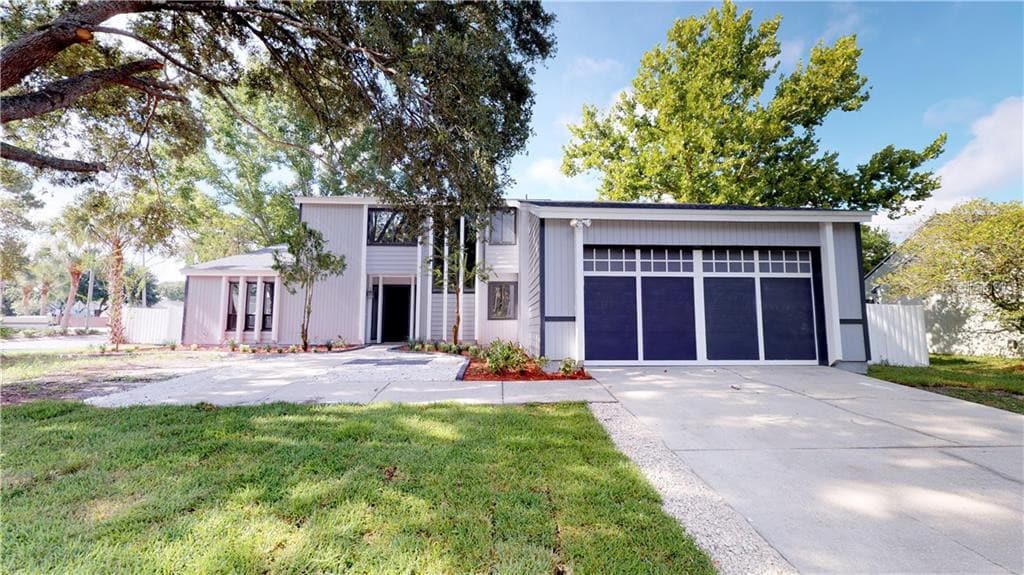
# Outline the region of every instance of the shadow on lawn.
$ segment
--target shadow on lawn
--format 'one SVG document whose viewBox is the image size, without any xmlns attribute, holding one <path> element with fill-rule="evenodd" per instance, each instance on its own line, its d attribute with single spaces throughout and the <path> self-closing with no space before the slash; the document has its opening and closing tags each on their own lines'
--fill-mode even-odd
<svg viewBox="0 0 1024 575">
<path fill-rule="evenodd" d="M 42 402 L 5 410 L 2 556 L 6 569 L 74 571 L 391 572 L 711 572 L 709 561 L 662 511 L 656 494 L 616 449 L 583 404 L 509 407 L 440 405 L 306 406 L 284 404 L 211 410 L 194 407 L 149 407 L 103 410 L 70 403 Z"/>
</svg>

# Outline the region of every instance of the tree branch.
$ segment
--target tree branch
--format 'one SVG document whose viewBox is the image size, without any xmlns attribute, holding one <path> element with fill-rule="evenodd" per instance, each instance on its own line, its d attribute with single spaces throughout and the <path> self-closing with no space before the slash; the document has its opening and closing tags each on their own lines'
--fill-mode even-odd
<svg viewBox="0 0 1024 575">
<path fill-rule="evenodd" d="M 79 98 L 102 89 L 114 83 L 120 84 L 149 93 L 155 88 L 167 87 L 162 83 L 157 84 L 133 76 L 138 73 L 161 69 L 164 65 L 156 59 L 145 59 L 113 68 L 90 71 L 67 79 L 51 83 L 40 91 L 22 95 L 0 97 L 0 124 L 38 116 L 59 109 L 68 107 Z"/>
<path fill-rule="evenodd" d="M 90 173 L 105 171 L 107 167 L 102 163 L 94 163 L 71 160 L 39 154 L 4 142 L 0 142 L 0 158 L 26 164 L 38 168 L 50 168 L 67 172 Z"/>
</svg>

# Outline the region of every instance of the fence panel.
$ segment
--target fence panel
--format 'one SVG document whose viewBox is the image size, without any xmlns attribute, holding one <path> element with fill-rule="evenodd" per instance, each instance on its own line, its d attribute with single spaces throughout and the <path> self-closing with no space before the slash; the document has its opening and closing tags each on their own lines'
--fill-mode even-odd
<svg viewBox="0 0 1024 575">
<path fill-rule="evenodd" d="M 151 308 L 129 307 L 124 308 L 124 322 L 127 341 L 132 343 L 147 344 L 180 343 L 183 314 L 183 306 L 177 305 L 167 307 Z"/>
<path fill-rule="evenodd" d="M 872 363 L 883 363 L 908 366 L 929 366 L 928 348 L 923 305 L 867 304 L 867 311 Z"/>
</svg>

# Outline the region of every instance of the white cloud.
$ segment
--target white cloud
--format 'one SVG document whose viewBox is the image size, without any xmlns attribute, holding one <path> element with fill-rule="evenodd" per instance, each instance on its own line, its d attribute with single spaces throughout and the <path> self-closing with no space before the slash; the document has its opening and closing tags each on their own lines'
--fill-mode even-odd
<svg viewBox="0 0 1024 575">
<path fill-rule="evenodd" d="M 840 37 L 855 33 L 859 34 L 863 32 L 862 26 L 863 22 L 863 17 L 857 6 L 851 3 L 833 4 L 832 14 L 827 22 L 825 30 L 823 34 L 823 39 L 828 43 L 833 42 Z"/>
<path fill-rule="evenodd" d="M 578 57 L 573 62 L 568 70 L 567 75 L 568 78 L 578 78 L 617 73 L 623 69 L 623 65 L 618 61 L 612 58 L 596 59 L 588 57 Z"/>
<path fill-rule="evenodd" d="M 583 175 L 571 178 L 563 174 L 560 169 L 560 164 L 556 159 L 549 157 L 544 157 L 533 162 L 527 167 L 525 180 L 518 183 L 518 195 L 535 198 L 569 199 L 591 199 L 595 197 L 598 184 L 598 179 L 596 175 Z"/>
<path fill-rule="evenodd" d="M 806 45 L 805 40 L 797 38 L 798 39 L 784 40 L 780 40 L 780 53 L 776 60 L 780 65 L 780 70 L 784 72 L 789 72 L 795 70 L 797 64 L 803 56 Z"/>
<path fill-rule="evenodd" d="M 968 122 L 978 117 L 983 111 L 982 103 L 973 98 L 967 97 L 965 98 L 951 98 L 942 100 L 932 105 L 924 112 L 922 120 L 926 126 L 938 128 Z"/>
<path fill-rule="evenodd" d="M 988 192 L 1009 185 L 1019 184 L 1024 190 L 1024 105 L 1024 97 L 1011 97 L 1002 101 L 987 115 L 975 121 L 971 127 L 972 139 L 954 156 L 936 171 L 941 180 L 941 188 L 933 192 L 932 197 L 922 203 L 920 209 L 915 215 L 902 218 L 894 222 L 881 215 L 875 217 L 873 223 L 882 226 L 901 239 L 910 233 L 925 219 L 934 213 L 944 211 L 959 203 L 973 198 L 982 197 Z"/>
</svg>

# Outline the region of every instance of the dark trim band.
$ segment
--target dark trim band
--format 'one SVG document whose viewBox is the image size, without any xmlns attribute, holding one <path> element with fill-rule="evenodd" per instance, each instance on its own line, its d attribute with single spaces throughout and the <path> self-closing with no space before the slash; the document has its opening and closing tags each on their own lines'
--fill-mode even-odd
<svg viewBox="0 0 1024 575">
<path fill-rule="evenodd" d="M 575 316 L 546 316 L 543 321 L 546 322 L 575 322 L 576 320 Z"/>
<path fill-rule="evenodd" d="M 860 325 L 864 323 L 864 319 L 854 318 L 840 318 L 839 323 L 843 325 L 852 324 Z"/>
</svg>

